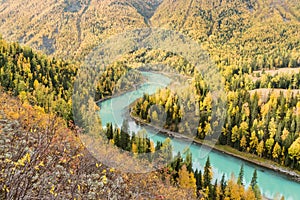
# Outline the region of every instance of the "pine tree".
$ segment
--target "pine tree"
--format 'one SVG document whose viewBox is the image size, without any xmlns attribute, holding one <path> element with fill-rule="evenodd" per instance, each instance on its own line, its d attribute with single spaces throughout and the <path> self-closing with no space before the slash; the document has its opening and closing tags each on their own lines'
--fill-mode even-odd
<svg viewBox="0 0 300 200">
<path fill-rule="evenodd" d="M 190 149 L 189 149 L 184 153 L 186 154 L 185 163 L 187 167 L 187 169 L 190 173 L 191 172 L 193 171 L 192 166 L 192 152 L 191 154 Z"/>
<path fill-rule="evenodd" d="M 223 174 L 222 177 L 220 185 L 221 189 L 221 193 L 220 198 L 221 200 L 224 199 L 226 186 L 227 184 L 225 180 L 225 174 Z"/>
<path fill-rule="evenodd" d="M 120 138 L 120 147 L 124 150 L 130 150 L 130 145 L 131 147 L 130 143 L 131 145 L 130 139 L 130 135 L 126 132 L 123 131 L 123 129 L 121 129 Z"/>
<path fill-rule="evenodd" d="M 111 123 L 107 123 L 107 124 L 106 128 L 107 126 L 106 135 L 108 139 L 109 140 L 113 139 L 113 128 Z"/>
<path fill-rule="evenodd" d="M 237 182 L 237 184 L 242 185 L 243 185 L 244 173 L 244 164 L 242 164 L 240 170 Z"/>
<path fill-rule="evenodd" d="M 122 146 L 120 144 L 120 133 L 119 129 L 116 128 L 114 132 L 114 144 L 118 147 Z"/>
<path fill-rule="evenodd" d="M 204 169 L 204 173 L 203 178 L 204 178 L 204 182 L 203 184 L 204 188 L 209 187 L 210 187 L 212 178 L 212 172 L 210 162 L 210 160 L 208 156 Z"/>
<path fill-rule="evenodd" d="M 210 193 L 210 196 L 212 200 L 216 200 L 218 198 L 217 191 L 217 187 L 218 187 L 217 183 L 217 179 L 216 178 L 215 183 Z"/>
<path fill-rule="evenodd" d="M 162 142 L 158 141 L 157 142 L 155 148 L 155 152 L 157 152 L 161 149 L 162 145 Z"/>
<path fill-rule="evenodd" d="M 250 185 L 255 195 L 255 198 L 259 200 L 262 199 L 260 190 L 257 184 L 257 170 L 255 169 L 252 177 Z"/>
<path fill-rule="evenodd" d="M 181 155 L 179 151 L 178 153 L 173 163 L 173 164 L 172 168 L 176 171 L 178 172 L 181 168 L 183 164 L 183 160 Z"/>
<path fill-rule="evenodd" d="M 197 168 L 195 174 L 196 181 L 197 189 L 197 190 L 201 190 L 203 186 L 202 177 L 202 173 L 200 169 L 199 172 Z"/>
<path fill-rule="evenodd" d="M 255 185 L 257 185 L 257 170 L 255 169 L 252 177 L 251 182 L 250 184 L 253 190 L 254 190 Z"/>
<path fill-rule="evenodd" d="M 196 180 L 196 188 L 198 192 L 198 188 L 199 182 L 198 181 L 198 177 L 199 173 L 197 168 L 194 173 L 194 176 Z"/>
</svg>

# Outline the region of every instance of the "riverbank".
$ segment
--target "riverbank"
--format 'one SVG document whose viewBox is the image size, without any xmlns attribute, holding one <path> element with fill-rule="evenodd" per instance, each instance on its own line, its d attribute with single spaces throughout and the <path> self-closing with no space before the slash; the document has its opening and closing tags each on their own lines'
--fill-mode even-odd
<svg viewBox="0 0 300 200">
<path fill-rule="evenodd" d="M 142 76 L 142 80 L 136 84 L 134 84 L 131 88 L 127 90 L 123 90 L 114 95 L 107 96 L 99 100 L 95 101 L 96 104 L 98 104 L 102 102 L 110 99 L 116 97 L 120 96 L 129 92 L 135 91 L 135 90 L 139 89 L 142 85 L 146 83 L 147 79 L 146 77 Z M 171 79 L 172 79 L 172 76 L 169 74 L 165 72 L 164 73 L 160 73 L 156 71 L 152 71 L 150 70 L 148 71 L 144 70 L 140 70 L 140 72 L 147 72 L 155 74 L 162 74 L 167 77 Z"/>
<path fill-rule="evenodd" d="M 181 140 L 191 141 L 196 144 L 201 145 L 205 147 L 211 148 L 214 151 L 234 157 L 242 160 L 249 163 L 257 165 L 263 168 L 271 170 L 275 172 L 277 172 L 283 175 L 289 179 L 297 182 L 300 183 L 300 172 L 295 170 L 293 170 L 283 166 L 281 166 L 277 163 L 273 161 L 265 159 L 266 158 L 261 158 L 256 155 L 244 152 L 241 152 L 229 146 L 225 145 L 221 145 L 215 144 L 218 142 L 202 140 L 195 138 L 191 138 L 187 136 L 158 127 L 152 124 L 147 123 L 146 121 L 139 118 L 133 115 L 132 112 L 128 112 L 130 113 L 130 117 L 137 123 L 143 126 L 145 126 L 155 130 L 156 131 L 169 137 L 174 138 Z"/>
<path fill-rule="evenodd" d="M 146 82 L 146 78 L 143 76 L 142 75 L 142 80 L 136 84 L 134 84 L 131 88 L 127 90 L 123 90 L 114 95 L 107 96 L 99 100 L 95 101 L 95 102 L 97 105 L 102 102 L 110 99 L 116 97 L 120 96 L 129 92 L 135 91 L 136 90 L 140 87 Z"/>
</svg>

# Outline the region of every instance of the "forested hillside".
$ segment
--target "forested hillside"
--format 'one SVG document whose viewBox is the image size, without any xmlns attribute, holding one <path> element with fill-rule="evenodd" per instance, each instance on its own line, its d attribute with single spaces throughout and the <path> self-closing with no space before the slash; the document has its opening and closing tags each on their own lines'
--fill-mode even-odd
<svg viewBox="0 0 300 200">
<path fill-rule="evenodd" d="M 250 72 L 257 69 L 265 68 L 294 67 L 299 66 L 299 17 L 294 13 L 299 13 L 299 7 L 295 5 L 297 1 L 284 1 L 280 2 L 266 1 L 255 1 L 251 0 L 247 1 L 242 0 L 234 1 L 204 1 L 192 0 L 185 3 L 187 1 L 164 1 L 155 14 L 152 19 L 153 24 L 160 27 L 165 27 L 181 31 L 202 42 L 204 48 L 210 52 L 214 61 L 215 61 L 222 67 L 237 69 L 241 69 L 244 72 Z M 184 7 L 184 11 L 180 10 Z"/>
<path fill-rule="evenodd" d="M 48 57 L 44 54 L 33 51 L 30 47 L 22 46 L 18 43 L 14 42 L 10 43 L 5 41 L 0 34 L 0 80 L 2 89 L 9 92 L 13 95 L 19 97 L 22 102 L 26 102 L 40 107 L 46 112 L 54 113 L 68 121 L 73 119 L 72 106 L 72 102 L 71 98 L 73 93 L 73 86 L 80 64 L 79 62 L 70 61 Z M 133 82 L 137 84 L 142 81 L 140 74 L 128 70 L 132 69 L 123 62 L 116 62 L 109 66 L 108 66 L 97 82 L 95 98 L 96 101 L 100 100 L 105 97 L 110 96 L 115 92 L 120 92 L 133 88 Z M 126 73 L 127 77 L 123 77 Z"/>
<path fill-rule="evenodd" d="M 27 103 L 23 103 L 0 90 L 0 125 L 1 129 L 0 140 L 0 189 L 0 198 L 3 199 L 74 199 L 130 199 L 143 198 L 150 199 L 163 197 L 164 198 L 190 199 L 194 196 L 187 190 L 178 188 L 161 180 L 161 173 L 157 172 L 145 174 L 131 174 L 118 171 L 105 165 L 97 160 L 85 149 L 77 135 L 79 130 L 74 128 L 69 129 L 63 119 L 51 114 L 47 114 L 37 106 L 33 107 Z"/>
<path fill-rule="evenodd" d="M 227 182 L 223 176 L 221 183 L 212 183 L 211 165 L 208 159 L 204 172 L 192 169 L 192 155 L 187 151 L 185 160 L 179 153 L 176 157 L 172 157 L 172 147 L 169 139 L 162 143 L 154 144 L 147 138 L 139 133 L 130 137 L 127 130 L 117 128 L 113 131 L 112 124 L 107 127 L 106 132 L 108 139 L 118 147 L 136 154 L 148 152 L 154 153 L 164 149 L 169 160 L 173 160 L 170 164 L 157 171 L 141 175 L 134 175 L 117 171 L 113 168 L 109 168 L 92 157 L 77 136 L 82 130 L 72 123 L 71 102 L 70 93 L 73 89 L 72 85 L 79 66 L 62 60 L 57 60 L 35 52 L 28 47 L 21 46 L 17 43 L 8 43 L 1 38 L 1 69 L 0 122 L 2 132 L 0 139 L 2 157 L 1 162 L 1 174 L 0 185 L 1 189 L 0 198 L 13 198 L 17 199 L 37 197 L 42 198 L 61 198 L 65 199 L 76 198 L 125 198 L 158 198 L 193 199 L 197 197 L 212 198 L 242 198 L 246 199 L 261 198 L 260 191 L 257 184 L 257 177 L 254 172 L 250 188 L 246 189 L 243 184 L 243 173 L 236 179 L 233 175 Z M 99 92 L 97 98 L 101 99 L 107 95 L 111 95 L 121 75 L 129 69 L 121 62 L 117 63 L 107 68 L 96 87 Z M 127 159 L 126 154 L 116 154 L 116 150 L 112 150 L 110 155 L 115 159 Z M 18 189 L 14 186 L 19 185 L 22 189 Z M 135 165 L 135 163 L 126 162 L 130 165 Z M 182 70 L 189 69 L 182 66 Z M 134 60 L 135 56 L 129 55 Z M 11 96 L 17 96 L 17 99 Z"/>
<path fill-rule="evenodd" d="M 45 110 L 45 112 L 51 112 L 56 113 L 67 120 L 72 119 L 71 105 L 72 106 L 71 100 L 73 84 L 78 68 L 78 64 L 52 58 L 51 58 L 39 53 L 33 52 L 31 48 L 27 47 L 22 47 L 17 43 L 8 43 L 0 37 L 0 73 L 1 87 L 5 90 L 11 92 L 11 94 L 20 98 L 22 102 L 30 102 L 30 104 L 39 106 Z"/>
<path fill-rule="evenodd" d="M 53 54 L 60 57 L 77 58 L 83 58 L 83 54 L 91 50 L 91 48 L 98 44 L 111 35 L 116 34 L 125 30 L 144 27 L 146 23 L 145 18 L 150 17 L 154 9 L 157 5 L 156 1 L 149 1 L 137 0 L 125 1 L 107 0 L 103 1 L 95 0 L 47 0 L 42 2 L 36 1 L 15 1 L 9 0 L 0 3 L 1 33 L 8 39 L 14 41 L 19 41 L 28 45 L 36 49 L 41 50 L 49 54 Z"/>
<path fill-rule="evenodd" d="M 53 54 L 58 56 L 83 58 L 82 56 L 90 51 L 92 47 L 99 44 L 109 36 L 125 30 L 151 26 L 168 28 L 180 31 L 203 43 L 203 47 L 211 53 L 213 60 L 223 66 L 236 69 L 241 69 L 245 72 L 263 68 L 290 67 L 295 67 L 300 64 L 299 45 L 299 1 L 268 1 L 254 0 L 222 1 L 179 0 L 175 1 L 166 0 L 162 1 L 143 1 L 136 0 L 124 1 L 111 0 L 99 1 L 95 0 L 83 1 L 45 1 L 37 3 L 33 1 L 14 1 L 8 0 L 0 5 L 0 16 L 3 21 L 0 25 L 1 31 L 5 38 L 27 44 L 34 48 L 43 50 L 49 54 Z"/>
</svg>

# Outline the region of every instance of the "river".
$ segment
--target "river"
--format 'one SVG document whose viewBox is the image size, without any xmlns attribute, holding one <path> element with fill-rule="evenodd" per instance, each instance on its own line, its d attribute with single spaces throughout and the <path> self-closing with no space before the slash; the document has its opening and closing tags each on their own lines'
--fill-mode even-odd
<svg viewBox="0 0 300 200">
<path fill-rule="evenodd" d="M 244 185 L 249 186 L 253 173 L 254 169 L 257 169 L 258 180 L 258 184 L 261 190 L 263 196 L 272 199 L 284 195 L 286 200 L 296 200 L 300 199 L 300 184 L 289 179 L 285 176 L 273 171 L 247 162 L 231 156 L 215 151 L 210 151 L 208 155 L 213 169 L 214 179 L 218 179 L 220 181 L 223 174 L 225 174 L 226 179 L 229 179 L 232 173 L 237 177 L 242 164 L 244 164 Z M 159 88 L 165 87 L 172 81 L 167 77 L 160 74 L 148 72 L 142 72 L 143 76 L 147 77 L 147 81 L 143 84 L 135 91 L 131 91 L 104 101 L 99 104 L 100 108 L 100 115 L 102 124 L 111 123 L 120 127 L 125 117 L 125 114 L 128 110 L 128 105 L 130 104 L 140 97 L 145 93 L 152 94 Z M 186 147 L 189 147 L 193 157 L 193 168 L 203 170 L 207 157 L 200 156 L 202 155 L 206 155 L 205 148 L 200 149 L 200 145 L 192 143 L 192 144 L 176 139 L 172 139 L 172 144 L 174 148 L 174 154 L 177 154 L 178 151 L 183 152 Z M 134 120 L 128 118 L 130 131 L 138 132 L 139 130 L 146 129 L 149 138 L 156 144 L 156 141 L 163 141 L 168 137 L 149 128 L 142 127 L 136 124 Z"/>
</svg>

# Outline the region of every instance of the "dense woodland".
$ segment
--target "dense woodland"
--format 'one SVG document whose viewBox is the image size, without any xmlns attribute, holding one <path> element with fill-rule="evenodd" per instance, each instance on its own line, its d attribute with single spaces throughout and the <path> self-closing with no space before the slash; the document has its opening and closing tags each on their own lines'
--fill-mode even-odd
<svg viewBox="0 0 300 200">
<path fill-rule="evenodd" d="M 22 102 L 29 102 L 30 104 L 39 106 L 47 112 L 52 112 L 57 114 L 67 120 L 72 120 L 72 102 L 71 98 L 73 93 L 73 87 L 74 83 L 80 63 L 66 61 L 49 57 L 41 53 L 34 52 L 31 48 L 24 46 L 24 47 L 17 43 L 7 43 L 0 35 L 0 77 L 1 87 L 5 90 L 11 92 L 11 94 L 20 98 Z M 143 81 L 141 75 L 137 72 L 132 70 L 123 62 L 117 62 L 106 68 L 97 81 L 95 96 L 96 101 L 100 100 L 106 97 L 133 88 L 133 84 L 138 84 Z"/>
<path fill-rule="evenodd" d="M 259 79 L 255 81 L 255 88 L 272 88 L 291 89 L 300 89 L 300 69 L 299 72 L 291 73 L 285 73 L 287 74 L 282 73 L 273 75 L 273 76 L 269 74 L 263 74 Z"/>
<path fill-rule="evenodd" d="M 70 70 L 74 70 L 74 76 L 76 73 L 76 65 L 66 63 L 68 62 L 51 60 L 47 57 L 39 54 L 34 53 L 31 49 L 23 47 L 16 43 L 7 43 L 2 39 L 2 49 L 1 53 L 3 66 L 0 70 L 6 72 L 11 68 L 10 77 L 5 75 L 7 73 L 2 73 L 1 79 L 4 90 L 10 91 L 12 95 L 18 96 L 22 103 L 17 104 L 16 109 L 23 104 L 28 107 L 31 103 L 41 114 L 36 113 L 39 117 L 46 116 L 45 112 L 52 112 L 65 117 L 57 110 L 53 109 L 55 101 L 60 97 L 64 101 L 66 100 L 71 101 L 69 96 L 65 96 L 65 99 L 61 96 L 56 97 L 56 99 L 50 99 L 50 97 L 43 93 L 45 91 L 51 91 L 54 95 L 57 90 L 64 92 L 64 87 L 59 90 L 53 86 L 61 86 L 57 84 L 54 77 L 59 77 L 64 70 L 52 72 L 48 67 L 50 66 L 40 64 L 48 62 L 57 68 L 56 62 L 65 63 L 66 68 Z M 226 197 L 234 194 L 229 192 L 231 187 L 236 187 L 241 188 L 236 195 L 244 196 L 249 194 L 254 195 L 253 191 L 249 189 L 245 191 L 242 186 L 238 186 L 234 178 L 228 181 L 228 187 L 225 187 L 225 182 L 213 185 L 211 184 L 212 174 L 206 182 L 202 184 L 206 171 L 202 177 L 201 172 L 191 170 L 192 155 L 188 154 L 185 160 L 178 154 L 174 161 L 166 168 L 167 172 L 162 172 L 164 179 L 167 177 L 171 184 L 184 189 L 192 189 L 194 195 L 212 197 Z M 108 139 L 112 140 L 115 145 L 125 150 L 131 151 L 134 153 L 155 152 L 166 148 L 165 155 L 170 160 L 172 157 L 172 148 L 167 140 L 163 143 L 154 145 L 145 135 L 145 133 L 138 133 L 137 137 L 134 136 L 130 137 L 127 131 L 116 129 L 113 132 L 111 124 L 107 129 L 107 135 Z M 26 162 L 32 165 L 30 157 L 35 156 L 24 152 L 26 154 L 20 156 L 19 160 L 13 161 L 17 164 L 20 163 L 21 168 Z M 21 192 L 25 193 L 20 194 L 15 191 L 10 191 L 11 183 L 5 183 L 5 191 L 2 195 L 28 195 L 29 189 Z M 12 118 L 25 120 L 22 115 L 20 117 L 18 112 L 11 110 L 9 114 Z M 11 162 L 16 158 L 10 157 L 5 160 L 6 170 L 10 170 Z M 59 194 L 58 188 L 51 186 L 49 193 L 55 196 Z M 37 171 L 40 167 L 44 167 L 46 161 L 33 161 L 41 163 L 33 168 Z M 119 70 L 116 67 L 114 71 L 109 67 L 106 74 L 113 74 Z M 24 72 L 22 67 L 17 68 L 17 66 L 23 66 L 27 63 L 28 67 L 28 71 Z M 40 100 L 43 97 L 48 97 L 47 104 L 43 104 Z M 18 90 L 20 81 L 25 87 Z M 6 108 L 14 109 L 14 103 Z M 48 74 L 49 80 L 42 82 Z M 30 63 L 31 57 L 28 55 L 31 55 L 33 60 L 38 60 Z M 86 195 L 92 195 L 87 189 Z M 22 184 L 17 177 L 13 177 Z M 111 94 L 111 90 L 108 90 L 108 95 Z M 31 54 L 26 54 L 26 49 Z M 42 92 L 38 97 L 37 92 Z M 35 69 L 40 69 L 41 73 Z M 24 76 L 19 76 L 22 72 Z M 36 111 L 31 111 L 34 115 Z M 27 122 L 29 127 L 31 122 Z M 70 86 L 69 91 L 73 88 Z M 44 70 L 44 76 L 42 73 Z M 51 72 L 53 76 L 50 76 Z M 67 107 L 61 107 L 65 109 Z M 63 127 L 65 125 L 59 125 Z M 99 193 L 94 195 L 100 195 Z M 38 74 L 38 76 L 33 75 Z"/>
<path fill-rule="evenodd" d="M 241 78 L 241 74 L 232 74 L 227 77 L 226 87 L 228 91 L 228 104 L 227 117 L 223 132 L 219 140 L 220 144 L 229 145 L 239 150 L 256 154 L 261 157 L 271 159 L 283 165 L 299 169 L 299 148 L 298 144 L 299 120 L 299 108 L 298 97 L 290 93 L 289 96 L 271 94 L 264 103 L 257 93 L 251 94 L 245 89 L 255 89 L 260 84 L 250 84 L 251 77 Z M 2 38 L 1 56 L 3 64 L 1 68 L 1 81 L 3 89 L 9 91 L 14 95 L 18 96 L 22 102 L 38 106 L 46 112 L 56 113 L 68 120 L 73 119 L 62 113 L 71 112 L 71 107 L 60 107 L 61 111 L 54 106 L 63 104 L 56 104 L 57 101 L 67 102 L 71 103 L 70 95 L 77 68 L 75 64 L 71 64 L 65 61 L 51 59 L 38 53 L 34 53 L 30 48 L 22 47 L 16 43 L 7 43 Z M 143 98 L 137 102 L 135 109 L 137 115 L 150 122 L 158 117 L 156 111 L 148 112 L 151 105 L 159 104 L 165 108 L 167 115 L 165 128 L 175 131 L 179 131 L 177 125 L 187 111 L 179 103 L 180 96 L 168 89 L 162 89 L 152 96 L 145 94 Z M 194 91 L 198 96 L 199 111 L 200 115 L 197 133 L 200 140 L 209 135 L 212 139 L 209 117 L 211 113 L 211 99 L 209 91 L 200 75 L 192 75 L 193 67 L 183 60 L 172 54 L 166 54 L 161 58 L 161 62 L 166 63 L 172 61 L 171 67 L 176 66 L 175 71 L 193 77 L 190 91 Z M 131 68 L 127 66 L 132 62 L 144 63 L 144 58 L 140 62 L 141 54 L 137 52 L 127 56 L 132 57 L 127 62 L 121 61 L 105 69 L 96 88 L 97 93 L 96 100 L 111 95 L 118 84 L 119 78 Z M 120 131 L 121 139 L 115 138 L 117 134 L 112 134 L 109 139 L 114 139 L 114 144 L 119 147 L 135 153 L 151 152 L 160 146 L 152 144 L 148 138 L 141 141 L 129 137 L 125 133 L 125 142 L 120 142 L 123 135 Z M 156 51 L 142 51 L 142 56 L 148 59 L 147 63 L 154 62 Z M 217 187 L 212 186 L 208 189 L 196 186 L 199 195 L 204 195 L 205 190 L 209 196 Z M 190 102 L 189 110 L 195 110 L 195 102 Z M 64 71 L 69 69 L 68 77 L 62 80 Z M 291 90 L 294 81 L 285 83 Z M 179 180 L 176 176 L 171 182 L 176 185 Z M 137 80 L 141 82 L 139 74 L 132 74 Z M 270 85 L 274 79 L 263 79 Z M 200 174 L 193 171 L 195 180 Z M 183 164 L 177 171 L 189 166 Z M 187 96 L 185 102 L 192 101 Z M 286 75 L 287 79 L 295 77 Z M 147 144 L 141 148 L 140 144 Z M 226 195 L 219 192 L 219 196 Z M 23 69 L 27 66 L 27 72 Z M 9 70 L 11 73 L 3 73 Z M 61 66 L 63 70 L 58 70 Z M 261 81 L 261 77 L 257 82 Z"/>
<path fill-rule="evenodd" d="M 5 91 L 10 91 L 14 96 L 19 96 L 22 101 L 27 101 L 34 105 L 40 106 L 42 108 L 47 112 L 55 112 L 66 119 L 71 119 L 71 103 L 70 99 L 72 94 L 72 90 L 74 78 L 77 72 L 78 67 L 76 65 L 53 58 L 49 58 L 42 54 L 34 53 L 30 47 L 22 47 L 17 43 L 8 43 L 0 37 L 0 73 L 1 85 Z"/>
<path fill-rule="evenodd" d="M 154 162 L 158 165 L 161 163 L 155 159 L 160 159 L 168 162 L 167 166 L 160 167 L 160 171 L 162 175 L 162 179 L 169 182 L 171 184 L 180 188 L 187 189 L 193 193 L 194 197 L 209 199 L 240 199 L 238 198 L 247 199 L 262 199 L 259 188 L 257 184 L 257 173 L 255 169 L 249 188 L 246 189 L 244 185 L 244 175 L 243 166 L 241 166 L 239 175 L 236 179 L 233 174 L 227 182 L 224 174 L 219 184 L 217 179 L 212 183 L 213 177 L 209 156 L 207 160 L 203 172 L 197 169 L 193 169 L 192 164 L 192 153 L 187 149 L 182 157 L 179 151 L 176 157 L 172 155 L 173 148 L 171 144 L 171 140 L 168 138 L 163 142 L 158 141 L 156 145 L 147 137 L 146 131 L 142 131 L 129 135 L 128 122 L 124 121 L 121 128 L 113 127 L 112 124 L 107 124 L 105 132 L 109 142 L 126 151 L 132 152 L 137 158 L 142 154 L 147 153 L 147 158 L 150 162 Z"/>
<path fill-rule="evenodd" d="M 236 79 L 234 83 L 232 79 L 243 76 L 234 74 L 228 76 L 226 84 L 228 91 L 228 104 L 227 117 L 221 137 L 218 139 L 220 144 L 229 145 L 239 150 L 255 154 L 275 161 L 283 165 L 299 169 L 299 133 L 299 107 L 298 96 L 291 93 L 287 96 L 282 93 L 280 95 L 271 93 L 264 103 L 257 93 L 251 94 L 246 89 L 246 85 L 250 85 L 250 77 L 242 79 Z M 64 104 L 55 104 L 59 101 L 71 103 L 70 94 L 77 68 L 75 64 L 71 64 L 65 61 L 51 59 L 38 53 L 34 53 L 30 48 L 22 47 L 16 43 L 7 43 L 2 38 L 1 57 L 2 66 L 1 71 L 1 81 L 3 89 L 9 91 L 14 95 L 18 96 L 22 102 L 38 106 L 46 112 L 56 113 L 68 120 L 73 119 L 62 113 L 71 112 Z M 154 120 L 158 117 L 153 110 L 149 112 L 151 105 L 159 104 L 165 108 L 167 115 L 165 128 L 175 131 L 179 131 L 177 125 L 183 116 L 188 112 L 179 102 L 180 96 L 168 89 L 162 89 L 152 96 L 145 94 L 143 98 L 136 103 L 135 114 L 149 121 Z M 211 113 L 211 99 L 209 91 L 200 75 L 194 75 L 190 89 L 198 95 L 199 111 L 200 115 L 197 135 L 201 140 L 207 135 L 212 138 L 209 117 Z M 122 74 L 126 73 L 130 68 L 125 66 L 133 62 L 140 62 L 140 53 L 133 53 L 127 62 L 121 61 L 106 69 L 99 83 L 96 87 L 97 95 L 96 100 L 112 94 Z M 153 145 L 148 138 L 140 141 L 130 137 L 121 131 L 119 140 L 116 133 L 109 136 L 118 147 L 135 153 L 152 152 L 159 148 L 159 144 Z M 178 72 L 191 76 L 194 69 L 185 61 L 179 59 L 180 64 L 176 66 L 176 56 L 172 54 L 166 54 L 160 61 L 164 63 L 172 62 Z M 215 190 L 213 186 L 208 190 L 197 185 L 199 195 L 204 195 L 206 190 L 209 196 Z M 156 52 L 149 51 L 141 54 L 148 59 L 148 63 L 154 62 L 154 56 Z M 64 70 L 72 71 L 66 79 L 62 79 Z M 195 102 L 190 102 L 189 110 L 195 110 Z M 286 86 L 291 89 L 294 81 L 288 81 Z M 269 86 L 274 79 L 265 79 Z M 132 74 L 137 79 L 141 82 L 139 74 Z M 194 178 L 199 176 L 199 172 L 194 172 Z M 172 184 L 177 183 L 176 174 Z M 286 75 L 287 79 L 297 76 Z M 260 88 L 253 84 L 251 89 Z M 185 102 L 192 101 L 187 96 Z M 61 111 L 54 106 L 60 105 Z M 122 132 L 126 139 L 123 143 Z M 62 66 L 63 70 L 56 70 Z M 222 196 L 226 193 L 217 193 Z M 27 72 L 23 69 L 27 66 Z M 11 73 L 3 73 L 9 70 Z M 146 144 L 142 148 L 140 144 Z M 176 167 L 177 172 L 184 164 L 180 168 Z M 262 77 L 256 81 L 261 81 Z M 185 129 L 182 129 L 183 135 Z"/>
<path fill-rule="evenodd" d="M 291 167 L 299 170 L 299 151 L 300 111 L 299 92 L 295 94 L 291 91 L 286 93 L 270 92 L 265 101 L 263 101 L 259 94 L 255 90 L 251 93 L 243 87 L 237 87 L 233 89 L 229 86 L 226 88 L 230 88 L 227 92 L 227 116 L 224 124 L 222 133 L 219 138 L 215 138 L 211 127 L 216 121 L 211 121 L 212 98 L 205 85 L 201 84 L 201 80 L 193 79 L 194 83 L 190 86 L 195 88 L 199 97 L 198 106 L 190 106 L 194 103 L 186 96 L 179 96 L 167 89 L 158 91 L 154 96 L 144 95 L 141 99 L 137 101 L 133 109 L 133 114 L 152 124 L 158 119 L 157 113 L 166 113 L 166 121 L 162 126 L 167 129 L 174 131 L 178 131 L 178 126 L 185 114 L 196 108 L 199 109 L 197 136 L 200 140 L 207 136 L 213 139 L 218 139 L 219 143 L 223 145 L 228 145 L 241 151 L 248 152 L 277 162 L 282 165 Z M 243 80 L 227 81 L 227 85 L 237 84 L 243 86 Z M 150 108 L 154 105 L 159 105 L 163 107 L 163 110 L 157 111 Z M 293 81 L 290 80 L 284 84 L 293 85 Z M 272 85 L 272 78 L 268 84 Z M 184 134 L 186 127 L 181 132 Z M 189 127 L 189 124 L 184 125 Z"/>
<path fill-rule="evenodd" d="M 17 1 L 7 0 L 0 5 L 0 17 L 4 19 L 0 26 L 2 34 L 9 40 L 21 42 L 48 53 L 63 57 L 83 59 L 94 46 L 98 45 L 110 36 L 128 30 L 150 26 L 167 28 L 181 32 L 188 35 L 202 43 L 204 48 L 212 55 L 213 60 L 217 62 L 221 67 L 226 66 L 235 69 L 242 69 L 249 73 L 249 68 L 255 69 L 279 67 L 293 67 L 300 63 L 299 46 L 299 6 L 297 1 L 249 0 L 226 1 L 214 0 L 209 1 L 197 0 L 181 0 L 173 1 L 167 0 L 163 1 L 157 0 L 132 0 L 128 1 L 118 0 L 107 0 L 99 2 L 98 0 L 85 0 L 75 1 L 71 0 L 61 1 L 48 0 L 41 3 L 27 0 L 23 1 Z"/>
<path fill-rule="evenodd" d="M 66 127 L 66 120 L 70 120 L 55 108 L 57 101 L 71 101 L 68 91 L 72 91 L 72 86 L 64 88 L 63 80 L 70 81 L 64 84 L 71 84 L 74 78 L 56 80 L 58 76 L 62 78 L 64 70 L 51 71 L 50 65 L 54 69 L 58 69 L 62 66 L 76 74 L 76 65 L 63 61 L 51 59 L 38 53 L 34 53 L 30 48 L 22 47 L 16 43 L 7 43 L 2 38 L 1 43 L 2 72 L 12 71 L 8 73 L 1 73 L 1 79 L 2 89 L 8 91 L 11 95 L 18 96 L 18 102 L 3 92 L 1 96 L 4 122 L 9 127 L 13 126 L 15 131 L 9 140 L 15 140 L 15 143 L 9 143 L 5 145 L 13 145 L 17 142 L 21 143 L 25 133 L 29 131 L 32 144 L 42 144 L 42 146 L 35 146 L 32 152 L 26 150 L 26 144 L 16 147 L 14 152 L 5 152 L 10 148 L 1 148 L 6 156 L 1 165 L 7 171 L 6 175 L 10 175 L 10 171 L 22 170 L 26 167 L 26 176 L 28 180 L 12 174 L 5 182 L 1 182 L 2 189 L 1 197 L 12 197 L 17 198 L 35 196 L 43 197 L 51 195 L 63 198 L 76 197 L 84 197 L 111 196 L 105 192 L 107 187 L 113 187 L 116 180 L 123 184 L 124 175 L 115 174 L 113 169 L 106 169 L 100 164 L 92 159 L 90 165 L 84 165 L 90 157 L 81 145 L 70 147 L 69 142 L 73 143 L 78 138 L 73 138 L 71 130 Z M 140 153 L 162 151 L 167 159 L 174 160 L 171 164 L 159 172 L 160 181 L 167 181 L 173 189 L 178 188 L 193 192 L 191 198 L 200 197 L 225 199 L 235 195 L 251 199 L 260 191 L 254 187 L 247 190 L 232 177 L 227 183 L 224 179 L 221 183 L 211 184 L 212 178 L 209 161 L 202 177 L 201 172 L 195 171 L 191 168 L 192 156 L 189 152 L 184 160 L 179 153 L 175 158 L 172 158 L 172 147 L 169 140 L 155 145 L 146 137 L 145 133 L 129 136 L 125 125 L 120 129 L 113 130 L 112 124 L 107 127 L 107 136 L 114 144 L 122 149 L 138 154 Z M 54 166 L 59 172 L 52 175 L 53 180 L 49 180 L 52 184 L 45 184 L 38 181 L 39 177 L 43 177 L 48 173 L 44 166 Z M 20 191 L 14 190 L 13 184 L 27 184 L 27 187 Z M 45 158 L 38 155 L 45 150 L 54 156 Z M 119 74 L 116 66 L 115 71 L 110 68 L 106 69 L 108 74 Z M 58 90 L 69 95 L 63 96 L 57 95 L 55 99 L 50 98 L 56 95 Z M 72 137 L 63 142 L 61 147 L 54 141 L 63 140 L 67 137 Z M 38 187 L 46 192 L 38 194 L 34 192 Z M 172 196 L 182 197 L 186 194 L 177 190 L 178 194 Z M 21 123 L 25 129 L 16 127 L 15 123 Z M 107 87 L 107 95 L 111 95 L 111 87 Z M 45 113 L 53 113 L 57 116 L 66 117 L 56 119 L 55 115 L 50 115 Z M 78 130 L 70 123 L 69 127 L 74 131 Z M 28 175 L 34 172 L 40 172 L 33 177 Z M 36 184 L 28 184 L 26 181 L 36 181 Z M 80 178 L 80 183 L 77 177 L 87 176 L 84 180 Z M 45 138 L 38 137 L 44 131 Z M 149 195 L 155 195 L 155 191 L 149 191 Z M 28 69 L 24 72 L 23 67 L 27 64 Z M 51 159 L 60 161 L 55 165 Z M 60 183 L 65 187 L 55 187 Z M 46 131 L 54 129 L 51 134 Z M 100 176 L 101 182 L 95 180 Z M 44 102 L 39 100 L 48 97 Z M 165 196 L 166 192 L 158 191 Z M 50 120 L 55 124 L 46 123 Z M 131 197 L 138 194 L 130 193 Z M 65 112 L 67 107 L 61 107 Z M 54 94 L 48 96 L 48 92 Z M 62 173 L 65 178 L 61 179 Z M 98 193 L 92 192 L 97 189 Z M 77 191 L 72 193 L 68 190 Z M 109 78 L 114 76 L 104 76 Z M 88 173 L 93 170 L 93 174 Z M 91 183 L 91 179 L 96 182 Z M 53 86 L 61 87 L 60 89 Z M 124 192 L 121 188 L 120 192 Z"/>
</svg>

